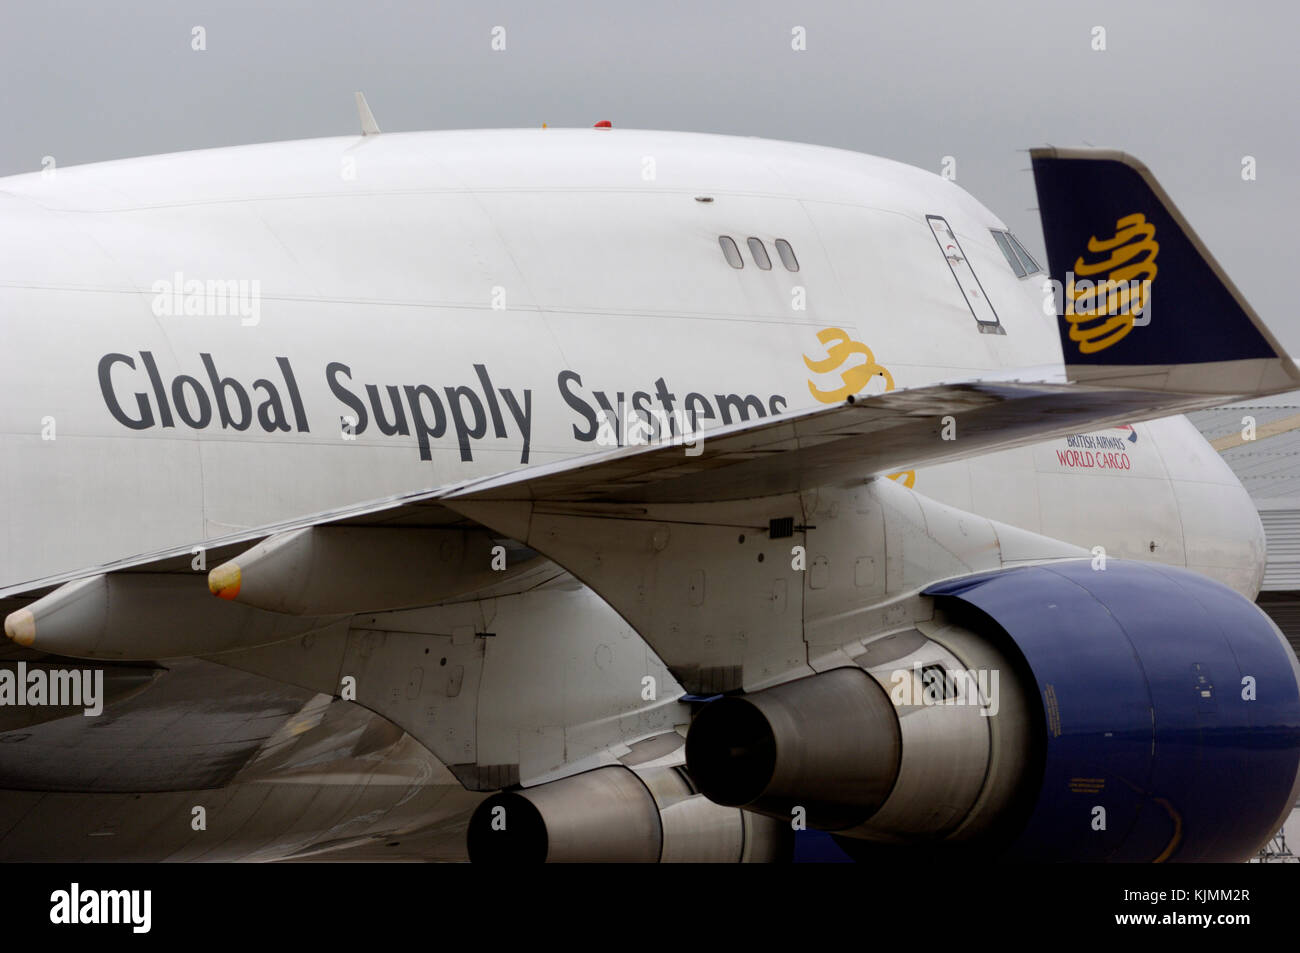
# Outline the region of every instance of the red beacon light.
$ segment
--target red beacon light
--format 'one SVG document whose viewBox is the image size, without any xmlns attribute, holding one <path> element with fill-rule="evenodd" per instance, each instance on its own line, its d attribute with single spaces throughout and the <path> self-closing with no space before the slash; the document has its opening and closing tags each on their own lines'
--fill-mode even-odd
<svg viewBox="0 0 1300 953">
<path fill-rule="evenodd" d="M 600 129 L 608 129 L 612 128 L 612 123 L 607 120 L 602 120 L 595 123 L 593 128 Z"/>
</svg>

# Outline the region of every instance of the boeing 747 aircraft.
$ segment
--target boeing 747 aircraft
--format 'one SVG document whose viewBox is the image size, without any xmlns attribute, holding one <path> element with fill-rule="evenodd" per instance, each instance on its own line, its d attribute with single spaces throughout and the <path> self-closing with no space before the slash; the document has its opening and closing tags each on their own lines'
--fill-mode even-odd
<svg viewBox="0 0 1300 953">
<path fill-rule="evenodd" d="M 1147 169 L 1120 151 L 1033 149 L 1048 269 L 992 213 L 951 181 L 900 164 L 840 150 L 755 139 L 600 128 L 382 134 L 371 119 L 364 135 L 131 159 L 0 180 L 0 295 L 6 345 L 0 358 L 0 589 L 7 638 L 0 663 L 0 859 L 212 860 L 351 855 L 506 861 L 783 860 L 799 831 L 825 832 L 857 859 L 959 854 L 1013 860 L 1244 860 L 1282 824 L 1300 784 L 1300 665 L 1273 623 L 1253 603 L 1265 564 L 1261 523 L 1240 483 L 1180 413 L 1300 387 L 1300 373 Z"/>
</svg>

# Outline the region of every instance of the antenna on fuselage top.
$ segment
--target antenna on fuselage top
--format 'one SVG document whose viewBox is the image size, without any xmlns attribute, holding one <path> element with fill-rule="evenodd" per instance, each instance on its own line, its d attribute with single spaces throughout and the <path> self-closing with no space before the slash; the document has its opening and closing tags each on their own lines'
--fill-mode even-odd
<svg viewBox="0 0 1300 953">
<path fill-rule="evenodd" d="M 358 91 L 354 93 L 361 125 L 361 132 L 362 136 L 379 134 L 380 130 L 362 92 Z"/>
</svg>

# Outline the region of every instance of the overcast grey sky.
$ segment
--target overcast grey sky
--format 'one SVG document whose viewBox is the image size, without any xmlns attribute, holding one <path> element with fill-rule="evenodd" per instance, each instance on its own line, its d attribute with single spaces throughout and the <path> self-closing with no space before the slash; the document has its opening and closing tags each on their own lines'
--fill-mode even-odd
<svg viewBox="0 0 1300 953">
<path fill-rule="evenodd" d="M 1136 154 L 1149 165 L 1251 301 L 1294 353 L 1300 353 L 1300 319 L 1291 314 L 1286 229 L 1300 204 L 1300 124 L 1296 122 L 1298 5 L 1286 2 L 917 3 L 739 2 L 589 2 L 375 3 L 358 0 L 236 0 L 232 2 L 61 0 L 8 2 L 0 19 L 0 61 L 7 133 L 0 140 L 0 175 L 37 170 L 46 154 L 64 165 L 178 150 L 351 133 L 358 129 L 351 91 L 363 89 L 383 130 L 586 125 L 603 118 L 623 127 L 704 131 L 804 141 L 883 155 L 937 171 L 945 154 L 955 157 L 957 182 L 1003 217 L 1039 254 L 1043 250 L 1025 149 L 1038 144 L 1114 146 Z M 1257 180 L 1242 181 L 1242 157 L 1256 158 Z M 791 50 L 791 29 L 806 28 L 806 51 Z M 491 50 L 492 28 L 506 29 L 506 51 Z M 191 50 L 191 30 L 206 30 L 206 51 Z M 1106 50 L 1092 50 L 1095 26 L 1106 28 Z"/>
</svg>

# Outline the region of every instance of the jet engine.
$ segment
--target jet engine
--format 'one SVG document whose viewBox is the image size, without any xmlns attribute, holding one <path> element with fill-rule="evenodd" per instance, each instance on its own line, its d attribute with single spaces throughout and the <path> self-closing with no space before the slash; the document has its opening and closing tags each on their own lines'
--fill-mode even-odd
<svg viewBox="0 0 1300 953">
<path fill-rule="evenodd" d="M 936 606 L 933 621 L 868 639 L 854 664 L 751 693 L 726 696 L 701 707 L 687 735 L 686 766 L 701 792 L 717 803 L 834 833 L 841 846 L 858 858 L 927 857 L 958 852 L 1034 861 L 1239 861 L 1251 856 L 1280 826 L 1300 792 L 1300 664 L 1276 626 L 1259 608 L 1226 587 L 1193 572 L 1160 565 L 1113 561 L 1102 571 L 1083 559 L 990 572 L 940 583 L 925 590 Z"/>
<path fill-rule="evenodd" d="M 696 793 L 678 768 L 660 767 L 638 772 L 623 766 L 608 766 L 529 788 L 498 793 L 479 804 L 468 825 L 468 849 L 472 863 L 586 862 L 766 862 L 788 859 L 793 848 L 790 826 L 761 815 L 718 805 Z"/>
</svg>

